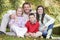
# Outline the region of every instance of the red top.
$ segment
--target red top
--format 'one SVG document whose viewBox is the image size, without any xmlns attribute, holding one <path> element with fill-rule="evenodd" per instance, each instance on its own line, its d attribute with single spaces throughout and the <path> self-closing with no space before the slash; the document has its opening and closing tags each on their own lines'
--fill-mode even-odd
<svg viewBox="0 0 60 40">
<path fill-rule="evenodd" d="M 27 27 L 28 31 L 26 32 L 37 33 L 35 32 L 39 31 L 39 22 L 37 20 L 37 22 L 33 24 L 29 21 L 28 20 L 25 26 Z"/>
</svg>

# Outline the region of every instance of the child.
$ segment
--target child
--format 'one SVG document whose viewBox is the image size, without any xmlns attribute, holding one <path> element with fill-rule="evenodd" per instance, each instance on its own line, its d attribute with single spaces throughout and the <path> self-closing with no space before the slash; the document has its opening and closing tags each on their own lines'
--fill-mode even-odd
<svg viewBox="0 0 60 40">
<path fill-rule="evenodd" d="M 15 34 L 19 37 L 24 37 L 24 36 L 27 31 L 26 27 L 23 25 L 25 25 L 25 21 L 23 15 L 22 8 L 18 8 L 16 11 L 16 14 L 12 14 L 10 17 L 11 19 L 9 23 L 11 30 L 13 30 Z"/>
<path fill-rule="evenodd" d="M 41 31 L 40 33 L 38 29 L 39 27 L 39 23 L 36 19 L 35 15 L 33 13 L 29 14 L 29 22 L 28 20 L 25 26 L 27 27 L 27 31 L 26 36 L 37 37 L 41 36 L 42 35 Z"/>
</svg>

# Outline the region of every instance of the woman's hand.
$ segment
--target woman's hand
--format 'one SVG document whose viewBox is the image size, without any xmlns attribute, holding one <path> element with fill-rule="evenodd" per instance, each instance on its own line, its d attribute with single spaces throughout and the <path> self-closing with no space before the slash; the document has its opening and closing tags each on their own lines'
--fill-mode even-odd
<svg viewBox="0 0 60 40">
<path fill-rule="evenodd" d="M 45 25 L 43 28 L 43 31 L 46 30 L 47 27 Z"/>
</svg>

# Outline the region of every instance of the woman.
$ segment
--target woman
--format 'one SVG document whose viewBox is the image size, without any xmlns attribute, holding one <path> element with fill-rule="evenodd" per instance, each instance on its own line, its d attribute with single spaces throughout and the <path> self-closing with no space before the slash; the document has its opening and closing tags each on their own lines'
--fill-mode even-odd
<svg viewBox="0 0 60 40">
<path fill-rule="evenodd" d="M 54 19 L 48 15 L 44 13 L 44 7 L 40 5 L 39 5 L 36 10 L 36 17 L 40 24 L 39 32 L 40 31 L 41 31 L 43 36 L 47 38 L 50 38 L 52 33 L 53 23 L 54 23 Z"/>
</svg>

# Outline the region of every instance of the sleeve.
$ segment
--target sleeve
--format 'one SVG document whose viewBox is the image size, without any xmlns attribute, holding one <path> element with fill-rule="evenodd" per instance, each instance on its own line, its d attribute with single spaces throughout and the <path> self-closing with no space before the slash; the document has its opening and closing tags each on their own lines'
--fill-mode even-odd
<svg viewBox="0 0 60 40">
<path fill-rule="evenodd" d="M 9 23 L 9 25 L 13 24 L 14 23 L 14 19 L 11 19 Z"/>
<path fill-rule="evenodd" d="M 55 20 L 53 18 L 46 14 L 45 16 L 47 20 L 50 20 L 44 25 L 48 27 L 49 25 L 54 23 Z"/>
<path fill-rule="evenodd" d="M 25 19 L 22 19 L 24 20 L 20 23 L 22 23 L 22 27 L 25 27 Z"/>
<path fill-rule="evenodd" d="M 25 27 L 29 28 L 28 27 L 28 21 L 25 25 Z"/>
<path fill-rule="evenodd" d="M 26 29 L 27 27 L 27 32 L 29 32 L 29 26 L 28 21 L 25 25 Z"/>
</svg>

